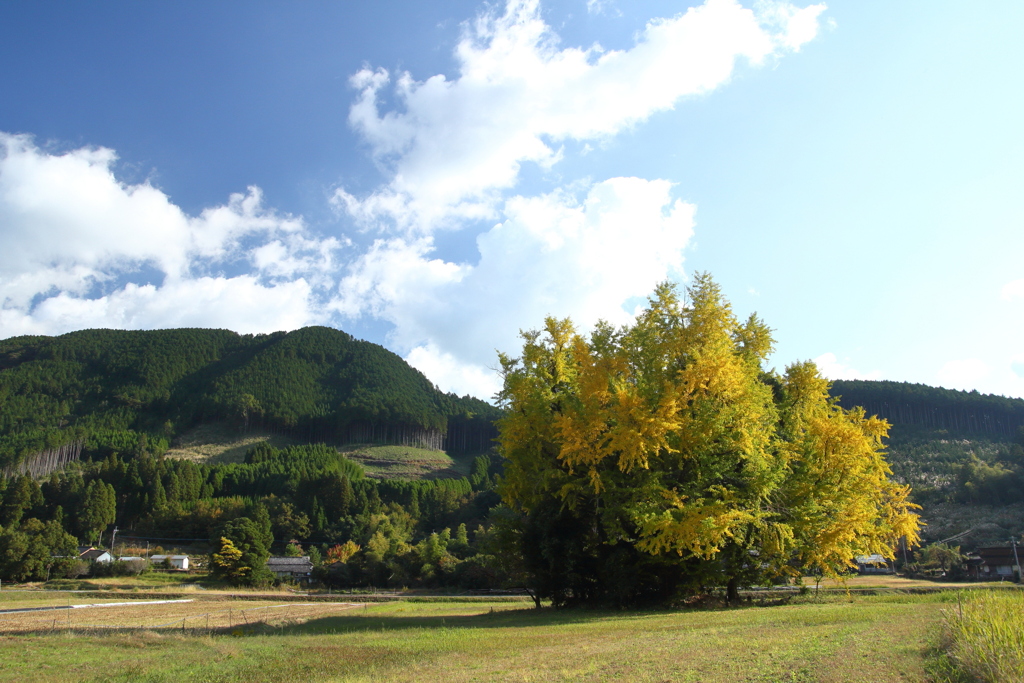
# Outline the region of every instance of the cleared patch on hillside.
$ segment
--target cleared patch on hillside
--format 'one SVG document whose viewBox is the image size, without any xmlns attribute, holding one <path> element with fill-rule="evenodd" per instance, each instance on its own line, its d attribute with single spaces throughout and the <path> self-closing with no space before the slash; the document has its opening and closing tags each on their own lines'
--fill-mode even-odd
<svg viewBox="0 0 1024 683">
<path fill-rule="evenodd" d="M 367 476 L 376 479 L 424 479 L 459 478 L 468 475 L 471 463 L 455 459 L 443 452 L 409 446 L 370 444 L 348 444 L 337 447 L 339 451 L 365 468 Z M 242 434 L 225 424 L 211 423 L 190 430 L 177 439 L 166 453 L 168 457 L 211 463 L 240 463 L 249 449 L 260 443 L 266 443 L 278 449 L 301 443 L 284 435 L 256 432 Z"/>
<path fill-rule="evenodd" d="M 359 463 L 365 468 L 367 476 L 377 479 L 425 479 L 458 478 L 468 475 L 468 464 L 457 461 L 444 452 L 407 446 L 364 444 L 351 444 L 338 448 L 346 457 Z"/>
<path fill-rule="evenodd" d="M 242 433 L 221 423 L 211 423 L 198 426 L 177 438 L 166 453 L 167 457 L 214 463 L 239 463 L 244 461 L 245 452 L 259 443 L 267 443 L 279 449 L 298 443 L 294 440 L 284 435 L 256 432 Z"/>
</svg>

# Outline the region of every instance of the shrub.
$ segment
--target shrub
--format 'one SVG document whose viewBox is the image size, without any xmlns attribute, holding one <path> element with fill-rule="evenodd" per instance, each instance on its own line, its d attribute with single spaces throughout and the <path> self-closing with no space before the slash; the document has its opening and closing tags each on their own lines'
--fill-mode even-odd
<svg viewBox="0 0 1024 683">
<path fill-rule="evenodd" d="M 149 569 L 147 562 L 138 560 L 118 560 L 109 562 L 91 562 L 89 568 L 89 575 L 94 578 L 105 577 L 112 577 L 135 576 L 141 574 Z"/>
</svg>

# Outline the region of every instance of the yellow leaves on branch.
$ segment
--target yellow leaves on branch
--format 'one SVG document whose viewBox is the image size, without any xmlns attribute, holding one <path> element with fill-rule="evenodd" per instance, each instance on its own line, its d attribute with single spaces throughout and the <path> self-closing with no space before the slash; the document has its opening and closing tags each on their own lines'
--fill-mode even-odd
<svg viewBox="0 0 1024 683">
<path fill-rule="evenodd" d="M 770 329 L 754 315 L 740 323 L 710 276 L 696 275 L 684 305 L 671 284 L 660 285 L 633 326 L 616 329 L 599 322 L 589 339 L 577 333 L 570 320 L 547 319 L 544 332 L 525 332 L 521 358 L 500 357 L 504 379 L 500 400 L 507 411 L 500 423 L 499 444 L 508 462 L 500 493 L 511 507 L 527 511 L 548 495 L 575 509 L 589 497 L 607 520 L 610 507 L 618 526 L 625 518 L 634 527 L 636 547 L 653 554 L 677 553 L 711 559 L 729 545 L 782 571 L 792 558 L 830 574 L 842 569 L 856 554 L 890 554 L 897 537 L 917 542 L 918 522 L 907 499 L 910 490 L 892 482 L 881 446 L 889 425 L 858 410 L 844 411 L 829 396 L 829 384 L 811 363 L 793 364 L 782 377 L 761 368 L 773 346 Z"/>
</svg>

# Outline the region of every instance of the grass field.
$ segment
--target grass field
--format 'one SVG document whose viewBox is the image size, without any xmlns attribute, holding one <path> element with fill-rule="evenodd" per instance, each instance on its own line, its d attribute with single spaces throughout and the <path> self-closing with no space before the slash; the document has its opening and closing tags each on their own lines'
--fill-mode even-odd
<svg viewBox="0 0 1024 683">
<path fill-rule="evenodd" d="M 956 602 L 955 593 L 921 595 L 832 596 L 818 601 L 805 597 L 781 606 L 644 612 L 616 612 L 538 609 L 507 603 L 415 603 L 402 601 L 361 606 L 325 605 L 267 609 L 269 623 L 206 629 L 202 613 L 226 608 L 237 621 L 236 609 L 271 606 L 212 599 L 180 604 L 73 610 L 83 627 L 61 628 L 50 614 L 50 628 L 23 629 L 32 633 L 0 635 L 0 681 L 80 680 L 85 681 L 386 681 L 737 681 L 758 682 L 923 681 L 944 610 Z M 117 632 L 85 629 L 85 612 L 89 620 L 110 619 L 137 630 Z M 179 620 L 178 629 L 147 630 L 139 628 L 145 619 Z M 179 619 L 191 616 L 196 621 L 182 634 Z"/>
<path fill-rule="evenodd" d="M 401 478 L 410 479 L 460 477 L 468 475 L 469 465 L 455 460 L 444 452 L 406 446 L 362 444 L 355 444 L 339 447 L 345 456 L 363 465 L 368 476 L 375 478 Z"/>
</svg>

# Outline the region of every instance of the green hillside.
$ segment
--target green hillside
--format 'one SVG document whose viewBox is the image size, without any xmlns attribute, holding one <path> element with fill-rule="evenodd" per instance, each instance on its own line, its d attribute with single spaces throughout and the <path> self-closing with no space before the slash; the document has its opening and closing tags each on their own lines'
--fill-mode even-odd
<svg viewBox="0 0 1024 683">
<path fill-rule="evenodd" d="M 970 532 L 954 541 L 966 548 L 1003 543 L 1024 533 L 1024 400 L 889 381 L 835 381 L 832 392 L 844 407 L 863 406 L 868 413 L 884 418 L 892 424 L 888 445 L 888 458 L 897 479 L 913 487 L 913 499 L 923 506 L 922 517 L 927 523 L 922 536 L 929 541 L 938 541 Z"/>
<path fill-rule="evenodd" d="M 42 453 L 59 465 L 61 447 L 97 451 L 136 448 L 139 438 L 168 445 L 175 437 L 201 424 L 225 422 L 242 432 L 253 430 L 282 434 L 304 443 L 389 443 L 463 452 L 484 451 L 490 446 L 497 410 L 481 400 L 442 393 L 427 378 L 389 350 L 328 327 L 308 327 L 289 333 L 241 335 L 225 330 L 189 329 L 146 331 L 86 330 L 55 337 L 18 337 L 0 341 L 0 468 L 9 468 Z"/>
</svg>

